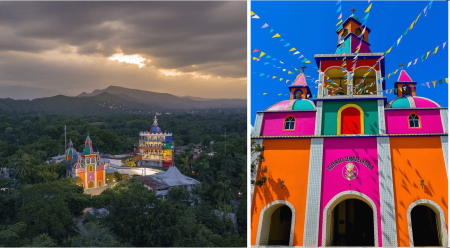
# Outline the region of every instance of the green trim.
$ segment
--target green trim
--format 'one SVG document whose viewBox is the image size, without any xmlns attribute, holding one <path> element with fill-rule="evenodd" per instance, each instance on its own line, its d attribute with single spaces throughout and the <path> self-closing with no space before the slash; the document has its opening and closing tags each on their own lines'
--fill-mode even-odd
<svg viewBox="0 0 450 248">
<path fill-rule="evenodd" d="M 364 113 L 364 134 L 379 134 L 378 121 L 378 107 L 376 99 L 375 101 L 341 101 L 323 102 L 322 118 L 322 122 L 321 135 L 337 135 L 337 116 L 339 109 L 343 106 L 347 104 L 354 104 L 359 106 L 363 109 Z"/>
</svg>

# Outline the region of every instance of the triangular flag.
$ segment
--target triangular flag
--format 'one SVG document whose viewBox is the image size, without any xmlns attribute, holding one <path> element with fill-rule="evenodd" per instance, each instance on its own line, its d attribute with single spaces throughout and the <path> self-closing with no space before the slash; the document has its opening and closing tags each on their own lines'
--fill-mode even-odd
<svg viewBox="0 0 450 248">
<path fill-rule="evenodd" d="M 409 67 L 412 62 L 413 61 L 409 62 L 407 68 Z"/>
<path fill-rule="evenodd" d="M 412 29 L 414 24 L 416 23 L 413 21 L 409 29 L 410 31 Z"/>
<path fill-rule="evenodd" d="M 426 59 L 427 59 L 429 54 L 431 51 L 431 50 L 428 52 L 427 53 Z"/>
<path fill-rule="evenodd" d="M 284 64 L 284 62 L 280 61 L 281 64 Z"/>
<path fill-rule="evenodd" d="M 385 52 L 386 54 L 390 52 L 392 48 L 392 47 L 388 49 L 389 50 Z"/>
<path fill-rule="evenodd" d="M 278 60 L 275 58 L 271 59 L 274 60 Z"/>
<path fill-rule="evenodd" d="M 311 63 L 308 59 L 305 63 Z"/>
<path fill-rule="evenodd" d="M 285 41 L 282 37 L 279 41 L 283 42 L 284 41 Z"/>
<path fill-rule="evenodd" d="M 260 59 L 265 53 L 261 51 L 261 53 L 259 57 Z"/>
<path fill-rule="evenodd" d="M 434 50 L 433 54 L 437 53 L 437 51 L 439 47 L 438 45 L 435 49 L 435 52 Z"/>
<path fill-rule="evenodd" d="M 422 58 L 422 63 L 423 61 L 424 60 L 426 55 L 422 55 L 421 60 Z"/>
<path fill-rule="evenodd" d="M 425 14 L 428 7 L 428 4 L 424 9 L 423 11 L 424 13 Z"/>
<path fill-rule="evenodd" d="M 263 95 L 266 95 L 268 93 L 263 93 Z"/>
<path fill-rule="evenodd" d="M 421 15 L 421 12 L 416 19 L 415 21 L 416 23 Z"/>
<path fill-rule="evenodd" d="M 266 58 L 268 59 L 269 58 L 273 58 L 269 55 L 267 55 Z"/>
<path fill-rule="evenodd" d="M 287 43 L 287 44 L 283 46 L 286 47 L 290 45 L 290 43 Z"/>
<path fill-rule="evenodd" d="M 388 80 L 390 77 L 391 73 L 388 74 Z"/>
<path fill-rule="evenodd" d="M 412 65 L 415 65 L 418 59 L 419 58 L 416 58 L 414 64 Z"/>
<path fill-rule="evenodd" d="M 336 25 L 336 26 L 340 24 L 341 22 L 342 24 L 342 18 Z"/>
<path fill-rule="evenodd" d="M 257 60 L 259 58 L 253 57 L 253 60 Z"/>
<path fill-rule="evenodd" d="M 430 88 L 429 83 L 430 82 L 426 82 L 427 87 Z"/>
<path fill-rule="evenodd" d="M 274 31 L 274 29 L 272 29 L 267 33 L 270 33 Z"/>
<path fill-rule="evenodd" d="M 391 94 L 392 93 L 392 89 L 391 88 L 389 94 Z"/>
<path fill-rule="evenodd" d="M 407 28 L 406 31 L 402 34 L 403 36 L 407 34 L 408 30 Z"/>
<path fill-rule="evenodd" d="M 277 32 L 273 37 L 272 35 L 272 38 L 281 37 Z"/>
<path fill-rule="evenodd" d="M 289 71 L 288 70 L 288 74 L 291 74 L 293 72 Z"/>
<path fill-rule="evenodd" d="M 251 11 L 251 15 L 255 15 L 255 12 Z"/>
<path fill-rule="evenodd" d="M 365 17 L 364 16 L 363 20 L 366 20 L 369 16 L 370 13 L 367 13 Z"/>
<path fill-rule="evenodd" d="M 262 73 L 259 75 L 262 76 L 266 74 Z"/>
<path fill-rule="evenodd" d="M 299 54 L 301 52 L 297 51 L 293 54 L 296 55 L 294 54 Z"/>
<path fill-rule="evenodd" d="M 275 79 L 277 77 L 275 76 L 274 75 L 272 79 Z"/>
<path fill-rule="evenodd" d="M 443 49 L 444 49 L 447 42 L 444 42 L 443 45 Z"/>
<path fill-rule="evenodd" d="M 402 39 L 402 35 L 397 41 L 397 46 L 398 46 L 401 39 Z"/>
<path fill-rule="evenodd" d="M 397 68 L 397 70 L 392 74 L 396 74 L 398 70 Z"/>
<path fill-rule="evenodd" d="M 296 50 L 295 48 L 292 48 L 288 51 L 290 52 Z"/>
<path fill-rule="evenodd" d="M 284 78 L 280 78 L 280 81 L 284 80 L 282 79 Z"/>
<path fill-rule="evenodd" d="M 260 17 L 255 14 L 255 15 L 250 18 L 260 19 Z"/>
<path fill-rule="evenodd" d="M 266 22 L 261 28 L 265 28 L 269 26 Z"/>
<path fill-rule="evenodd" d="M 439 82 L 440 85 L 442 85 L 442 79 L 440 79 Z"/>
<path fill-rule="evenodd" d="M 300 62 L 306 62 L 308 60 L 305 58 Z"/>
<path fill-rule="evenodd" d="M 257 49 L 256 48 L 253 52 L 253 53 L 256 52 L 261 51 Z"/>
<path fill-rule="evenodd" d="M 270 63 L 266 62 L 263 64 L 266 65 Z"/>
<path fill-rule="evenodd" d="M 448 83 L 448 78 L 445 78 L 446 83 Z"/>
<path fill-rule="evenodd" d="M 342 11 L 338 18 L 339 19 L 343 18 L 342 17 Z"/>
<path fill-rule="evenodd" d="M 277 95 L 282 95 L 282 93 L 281 93 Z"/>
<path fill-rule="evenodd" d="M 365 13 L 369 12 L 372 6 L 372 2 L 367 9 L 366 9 L 364 13 Z"/>
<path fill-rule="evenodd" d="M 336 13 L 340 12 L 341 10 L 341 5 L 340 5 Z"/>
<path fill-rule="evenodd" d="M 434 89 L 435 87 L 436 81 L 432 81 L 433 85 Z"/>
</svg>

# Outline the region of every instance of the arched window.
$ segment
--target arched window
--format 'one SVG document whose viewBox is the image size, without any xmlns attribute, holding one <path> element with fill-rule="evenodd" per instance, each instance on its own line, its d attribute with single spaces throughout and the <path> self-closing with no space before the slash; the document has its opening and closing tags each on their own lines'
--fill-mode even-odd
<svg viewBox="0 0 450 248">
<path fill-rule="evenodd" d="M 343 37 L 347 36 L 348 32 L 348 29 L 344 29 L 342 37 Z"/>
<path fill-rule="evenodd" d="M 346 104 L 340 108 L 338 112 L 337 133 L 339 135 L 364 134 L 364 113 L 361 107 L 355 104 Z"/>
<path fill-rule="evenodd" d="M 420 128 L 420 120 L 418 116 L 419 115 L 414 114 L 410 114 L 408 120 L 409 118 L 409 127 L 412 128 Z"/>
<path fill-rule="evenodd" d="M 302 94 L 303 94 L 302 90 L 296 90 L 294 93 L 294 99 L 301 99 L 302 98 Z"/>
<path fill-rule="evenodd" d="M 355 32 L 355 33 L 358 37 L 362 32 L 361 28 L 357 28 Z"/>
<path fill-rule="evenodd" d="M 89 172 L 92 172 L 93 170 L 93 166 L 91 166 L 93 165 L 89 166 Z"/>
<path fill-rule="evenodd" d="M 285 119 L 284 130 L 294 130 L 295 126 L 295 119 L 293 117 L 289 117 Z"/>
<path fill-rule="evenodd" d="M 402 87 L 403 95 L 404 96 L 411 96 L 411 89 L 410 87 L 405 85 L 405 86 Z"/>
<path fill-rule="evenodd" d="M 91 159 L 91 163 L 94 164 L 95 164 L 95 158 L 93 156 Z"/>
</svg>

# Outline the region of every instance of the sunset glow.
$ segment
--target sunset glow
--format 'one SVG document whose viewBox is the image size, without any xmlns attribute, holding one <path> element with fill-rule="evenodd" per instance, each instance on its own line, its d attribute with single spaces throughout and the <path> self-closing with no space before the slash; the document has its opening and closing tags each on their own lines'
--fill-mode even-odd
<svg viewBox="0 0 450 248">
<path fill-rule="evenodd" d="M 142 57 L 141 58 L 138 54 L 130 55 L 125 55 L 122 53 L 117 53 L 108 58 L 110 59 L 108 60 L 115 60 L 119 62 L 124 62 L 130 64 L 134 64 L 139 66 L 140 69 L 146 65 L 143 63 L 146 59 Z"/>
</svg>

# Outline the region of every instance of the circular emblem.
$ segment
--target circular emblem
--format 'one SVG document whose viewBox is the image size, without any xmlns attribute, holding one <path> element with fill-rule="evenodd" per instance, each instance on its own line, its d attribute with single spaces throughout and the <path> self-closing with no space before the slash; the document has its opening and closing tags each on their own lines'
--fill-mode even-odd
<svg viewBox="0 0 450 248">
<path fill-rule="evenodd" d="M 343 168 L 342 174 L 344 178 L 350 181 L 356 178 L 358 174 L 358 170 L 356 166 L 353 163 L 349 162 L 351 163 L 347 163 Z"/>
</svg>

